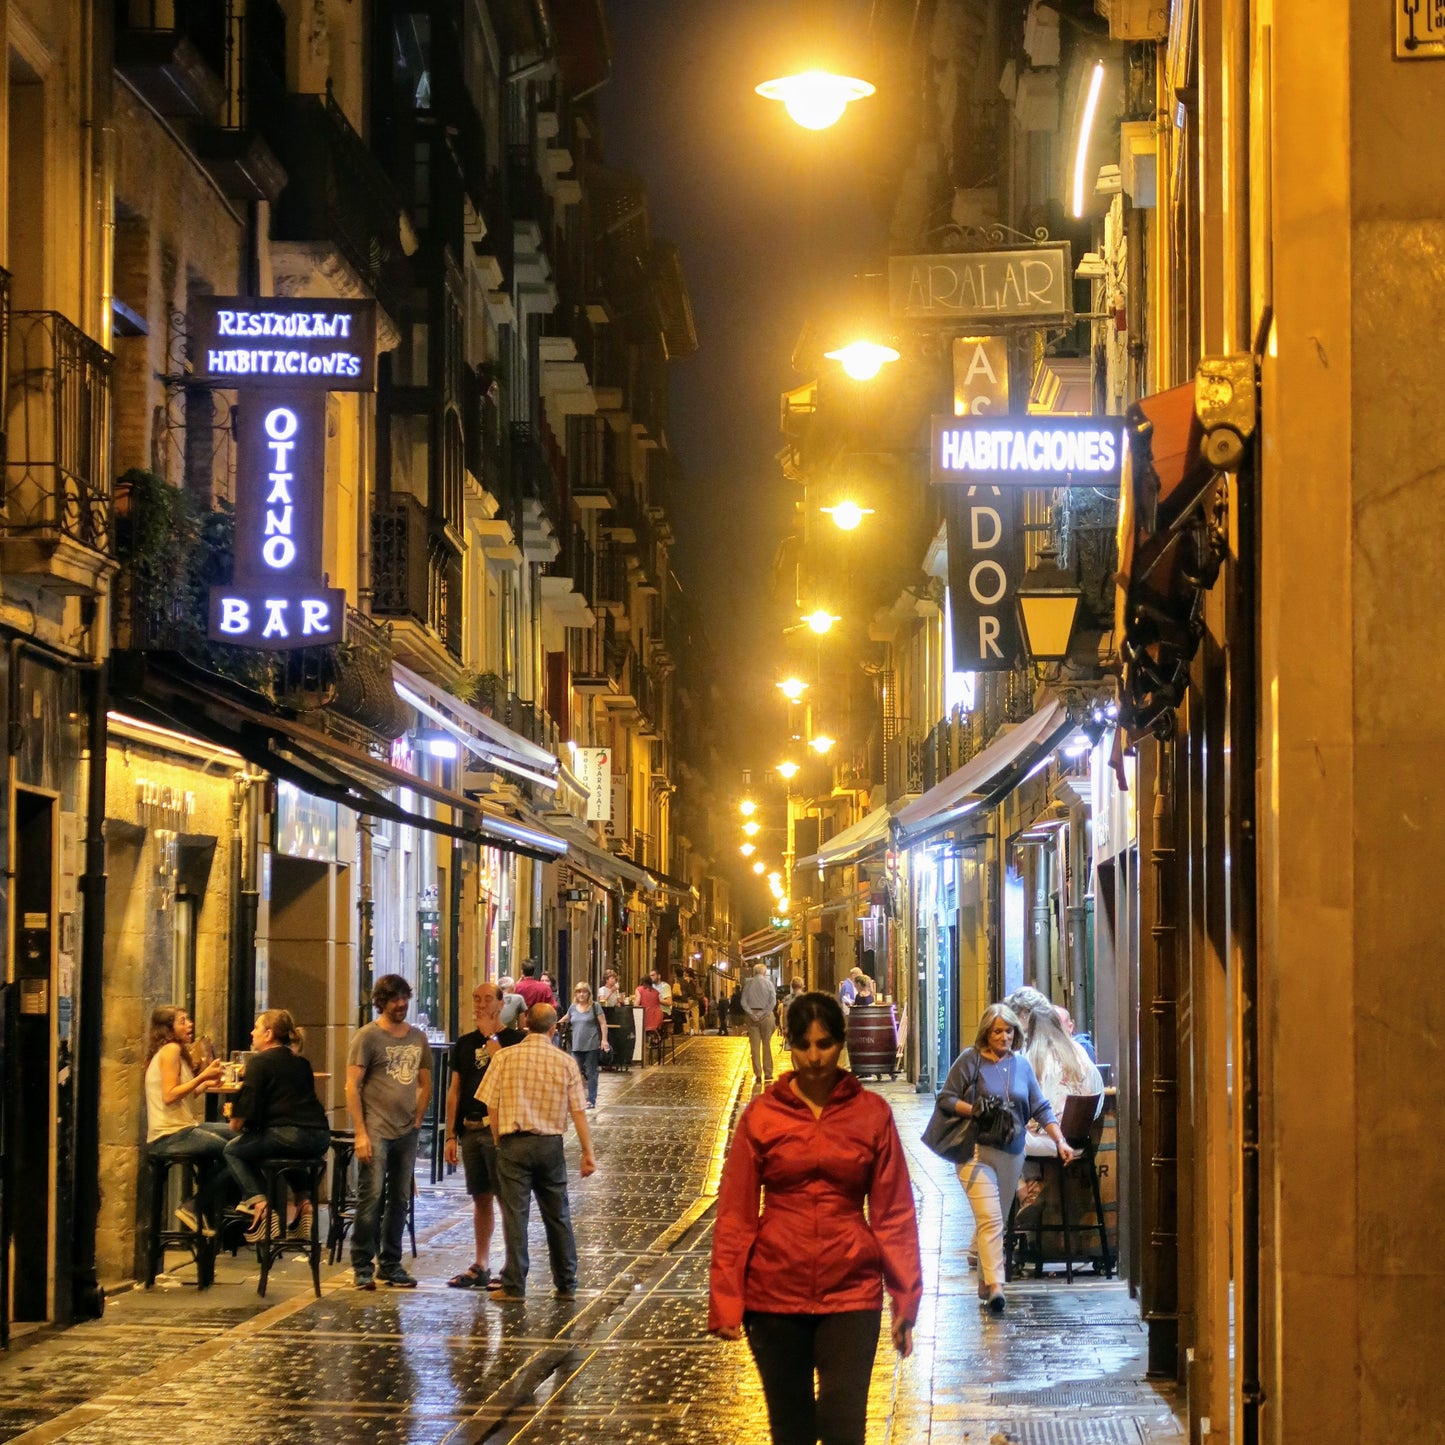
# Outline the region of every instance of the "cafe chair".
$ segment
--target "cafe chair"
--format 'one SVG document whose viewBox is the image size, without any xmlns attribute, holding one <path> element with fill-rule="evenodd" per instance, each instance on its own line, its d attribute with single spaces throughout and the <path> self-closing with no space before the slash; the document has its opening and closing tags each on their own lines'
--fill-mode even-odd
<svg viewBox="0 0 1445 1445">
<path fill-rule="evenodd" d="M 645 1058 L 660 1065 L 670 1058 L 675 1059 L 675 1035 L 672 1020 L 664 1019 L 658 1028 L 647 1032 L 645 1043 Z"/>
<path fill-rule="evenodd" d="M 260 1165 L 265 1186 L 267 1225 L 256 1245 L 260 1274 L 258 1294 L 265 1297 L 271 1266 L 288 1251 L 308 1257 L 316 1296 L 320 1297 L 320 1269 L 321 1247 L 318 1219 L 321 1186 L 326 1177 L 327 1165 L 325 1156 L 306 1158 L 271 1158 Z M 309 1227 L 304 1235 L 290 1235 L 286 1228 L 288 1184 L 301 1196 L 310 1200 Z"/>
<path fill-rule="evenodd" d="M 1071 1215 L 1068 1172 L 1081 1175 L 1092 1195 L 1098 1236 L 1100 1268 L 1106 1277 L 1112 1276 L 1115 1264 L 1108 1238 L 1096 1156 L 1096 1122 L 1100 1095 L 1074 1095 L 1066 1100 L 1059 1126 L 1064 1139 L 1076 1152 L 1074 1160 L 1067 1165 L 1056 1155 L 1037 1158 L 1047 1183 L 1038 1206 L 1037 1218 L 1025 1233 L 1031 1236 L 1039 1278 L 1044 1275 L 1044 1234 L 1051 1233 L 1062 1235 L 1066 1282 L 1073 1283 L 1074 1233 L 1087 1234 L 1089 1227 L 1076 1224 Z M 1053 1180 L 1059 1208 L 1057 1222 L 1046 1220 L 1049 1178 Z"/>
<path fill-rule="evenodd" d="M 207 1289 L 214 1281 L 215 1241 L 190 1229 L 164 1227 L 170 1210 L 171 1172 L 173 1168 L 181 1170 L 185 1187 L 193 1191 L 194 1161 L 188 1159 L 148 1156 L 150 1179 L 150 1203 L 146 1261 L 145 1288 L 152 1288 L 157 1274 L 164 1273 L 164 1256 L 167 1248 L 186 1250 L 196 1263 L 198 1288 Z M 220 1160 L 215 1167 L 226 1167 Z"/>
<path fill-rule="evenodd" d="M 340 1261 L 346 1238 L 354 1222 L 356 1193 L 353 1176 L 355 1135 L 353 1131 L 332 1130 L 332 1166 L 328 1211 L 328 1227 L 326 1245 L 329 1263 L 334 1265 Z M 412 1257 L 417 1258 L 415 1222 L 416 1183 L 412 1177 L 408 1205 L 407 1224 Z M 385 1189 L 379 1207 L 385 1211 Z"/>
</svg>

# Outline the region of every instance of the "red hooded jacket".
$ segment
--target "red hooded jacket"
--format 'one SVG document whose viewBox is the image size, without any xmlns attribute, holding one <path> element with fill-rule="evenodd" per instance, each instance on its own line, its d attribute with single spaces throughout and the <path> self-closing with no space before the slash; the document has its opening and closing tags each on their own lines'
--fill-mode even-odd
<svg viewBox="0 0 1445 1445">
<path fill-rule="evenodd" d="M 714 1233 L 710 1281 L 709 1330 L 740 1326 L 745 1312 L 817 1314 L 881 1308 L 885 1282 L 896 1319 L 915 1320 L 921 1297 L 921 1265 L 911 1181 L 891 1109 L 881 1097 L 863 1089 L 854 1075 L 843 1072 L 818 1118 L 792 1088 L 793 1072 L 788 1072 L 743 1111 L 723 1174 Z"/>
</svg>

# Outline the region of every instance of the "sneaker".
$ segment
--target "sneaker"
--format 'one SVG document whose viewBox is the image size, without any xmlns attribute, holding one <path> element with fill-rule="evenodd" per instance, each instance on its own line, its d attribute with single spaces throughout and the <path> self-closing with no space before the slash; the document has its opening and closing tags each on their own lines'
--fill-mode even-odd
<svg viewBox="0 0 1445 1445">
<path fill-rule="evenodd" d="M 177 1209 L 175 1216 L 182 1227 L 194 1233 L 200 1231 L 201 1222 L 197 1207 L 197 1200 L 193 1197 L 182 1202 Z"/>
<path fill-rule="evenodd" d="M 575 1300 L 577 1294 L 576 1285 L 564 1286 L 555 1288 L 552 1293 L 554 1299 L 565 1300 Z"/>
<path fill-rule="evenodd" d="M 356 1289 L 363 1291 L 374 1292 L 377 1287 L 372 1272 L 356 1270 L 354 1274 L 353 1284 Z"/>
<path fill-rule="evenodd" d="M 379 1274 L 380 1282 L 392 1288 L 405 1289 L 412 1289 L 417 1287 L 418 1282 L 402 1265 L 397 1265 Z"/>
</svg>

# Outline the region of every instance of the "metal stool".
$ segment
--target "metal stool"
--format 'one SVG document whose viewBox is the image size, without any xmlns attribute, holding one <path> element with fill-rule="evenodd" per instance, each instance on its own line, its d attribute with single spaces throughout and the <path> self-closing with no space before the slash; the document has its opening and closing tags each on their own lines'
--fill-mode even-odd
<svg viewBox="0 0 1445 1445">
<path fill-rule="evenodd" d="M 287 1251 L 304 1253 L 309 1259 L 315 1294 L 320 1297 L 320 1266 L 321 1246 L 317 1216 L 321 1186 L 326 1174 L 327 1164 L 324 1156 L 306 1158 L 271 1158 L 262 1162 L 261 1169 L 265 1184 L 266 1204 L 263 1211 L 266 1227 L 256 1245 L 260 1274 L 258 1294 L 265 1297 L 271 1267 Z M 290 1236 L 285 1227 L 288 1179 L 295 1182 L 297 1193 L 309 1196 L 311 1204 L 309 1229 L 305 1235 Z M 271 1223 L 274 1219 L 277 1225 L 274 1234 Z"/>
<path fill-rule="evenodd" d="M 183 1249 L 190 1253 L 196 1264 L 198 1288 L 208 1288 L 214 1280 L 214 1243 L 201 1233 L 185 1229 L 164 1227 L 168 1204 L 170 1170 L 174 1167 L 183 1168 L 188 1183 L 194 1184 L 194 1159 L 178 1157 L 160 1157 L 152 1155 L 148 1157 L 151 1193 L 146 1263 L 145 1288 L 152 1288 L 157 1274 L 164 1271 L 164 1254 L 167 1247 Z"/>
<path fill-rule="evenodd" d="M 1044 1272 L 1043 1235 L 1047 1232 L 1062 1233 L 1066 1281 L 1072 1282 L 1074 1225 L 1070 1215 L 1066 1170 L 1077 1168 L 1086 1174 L 1095 1205 L 1102 1268 L 1106 1278 L 1114 1273 L 1114 1260 L 1108 1241 L 1099 1177 L 1095 1159 L 1095 1125 L 1100 1095 L 1076 1095 L 1066 1100 L 1059 1128 L 1066 1141 L 1076 1152 L 1075 1160 L 1066 1166 L 1059 1156 L 1039 1158 L 1045 1174 L 1052 1174 L 1057 1184 L 1060 1212 L 1059 1223 L 1045 1223 L 1044 1199 L 1040 1199 L 1038 1217 L 1032 1229 L 1039 1278 Z"/>
<path fill-rule="evenodd" d="M 340 1261 L 347 1235 L 354 1223 L 356 1191 L 352 1187 L 355 1137 L 353 1131 L 332 1131 L 332 1165 L 326 1245 L 329 1263 L 334 1265 Z M 417 1258 L 415 1223 L 416 1184 L 414 1175 L 410 1181 L 407 1221 L 412 1258 Z M 385 1210 L 386 1192 L 384 1186 L 378 1206 L 379 1214 Z"/>
<path fill-rule="evenodd" d="M 675 1059 L 675 1037 L 671 1020 L 664 1019 L 658 1029 L 648 1031 L 646 1035 L 645 1056 L 655 1056 L 654 1060 L 659 1066 L 669 1058 Z"/>
</svg>

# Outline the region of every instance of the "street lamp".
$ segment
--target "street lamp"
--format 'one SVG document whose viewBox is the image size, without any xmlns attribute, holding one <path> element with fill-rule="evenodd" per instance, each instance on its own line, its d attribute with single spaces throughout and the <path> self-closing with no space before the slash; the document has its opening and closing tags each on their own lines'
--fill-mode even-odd
<svg viewBox="0 0 1445 1445">
<path fill-rule="evenodd" d="M 800 769 L 797 763 L 790 761 L 785 761 L 777 766 L 776 772 L 786 781 L 791 781 L 796 775 Z"/>
<path fill-rule="evenodd" d="M 749 858 L 756 850 L 756 845 L 750 841 L 741 845 L 739 850 L 741 855 L 745 858 Z"/>
<path fill-rule="evenodd" d="M 756 804 L 751 800 L 743 800 L 740 805 L 740 812 L 745 818 L 750 817 L 756 812 Z"/>
<path fill-rule="evenodd" d="M 813 631 L 819 635 L 824 635 L 830 630 L 833 624 L 842 619 L 837 615 L 831 614 L 825 609 L 820 608 L 810 613 L 802 616 L 802 621 Z"/>
<path fill-rule="evenodd" d="M 799 701 L 802 695 L 808 688 L 808 684 L 795 677 L 790 677 L 775 685 L 784 693 L 788 701 L 795 703 Z"/>
<path fill-rule="evenodd" d="M 756 86 L 756 93 L 766 99 L 781 102 L 792 120 L 803 128 L 814 130 L 828 129 L 842 118 L 848 104 L 874 95 L 876 87 L 867 81 L 817 70 L 805 72 L 764 82 Z"/>
<path fill-rule="evenodd" d="M 827 359 L 839 361 L 849 378 L 860 381 L 870 381 L 877 376 L 883 365 L 898 361 L 901 355 L 896 349 L 883 344 L 861 339 L 824 354 Z"/>
<path fill-rule="evenodd" d="M 742 830 L 748 838 L 753 838 L 760 830 L 760 826 L 756 821 L 750 820 L 743 824 Z"/>
<path fill-rule="evenodd" d="M 756 860 L 752 866 L 752 871 L 757 875 L 762 875 L 766 866 L 762 860 Z"/>
<path fill-rule="evenodd" d="M 1024 575 L 1016 594 L 1024 645 L 1029 656 L 1036 662 L 1063 661 L 1067 656 L 1081 601 L 1081 590 L 1073 573 L 1058 566 L 1052 545 L 1040 550 L 1038 565 Z"/>
<path fill-rule="evenodd" d="M 824 507 L 820 509 L 823 513 L 830 515 L 834 523 L 839 529 L 847 531 L 855 530 L 866 516 L 874 514 L 874 509 L 862 507 L 849 499 L 830 507 Z"/>
<path fill-rule="evenodd" d="M 826 754 L 835 744 L 835 740 L 825 734 L 823 734 L 809 740 L 808 746 L 821 756 Z"/>
</svg>

